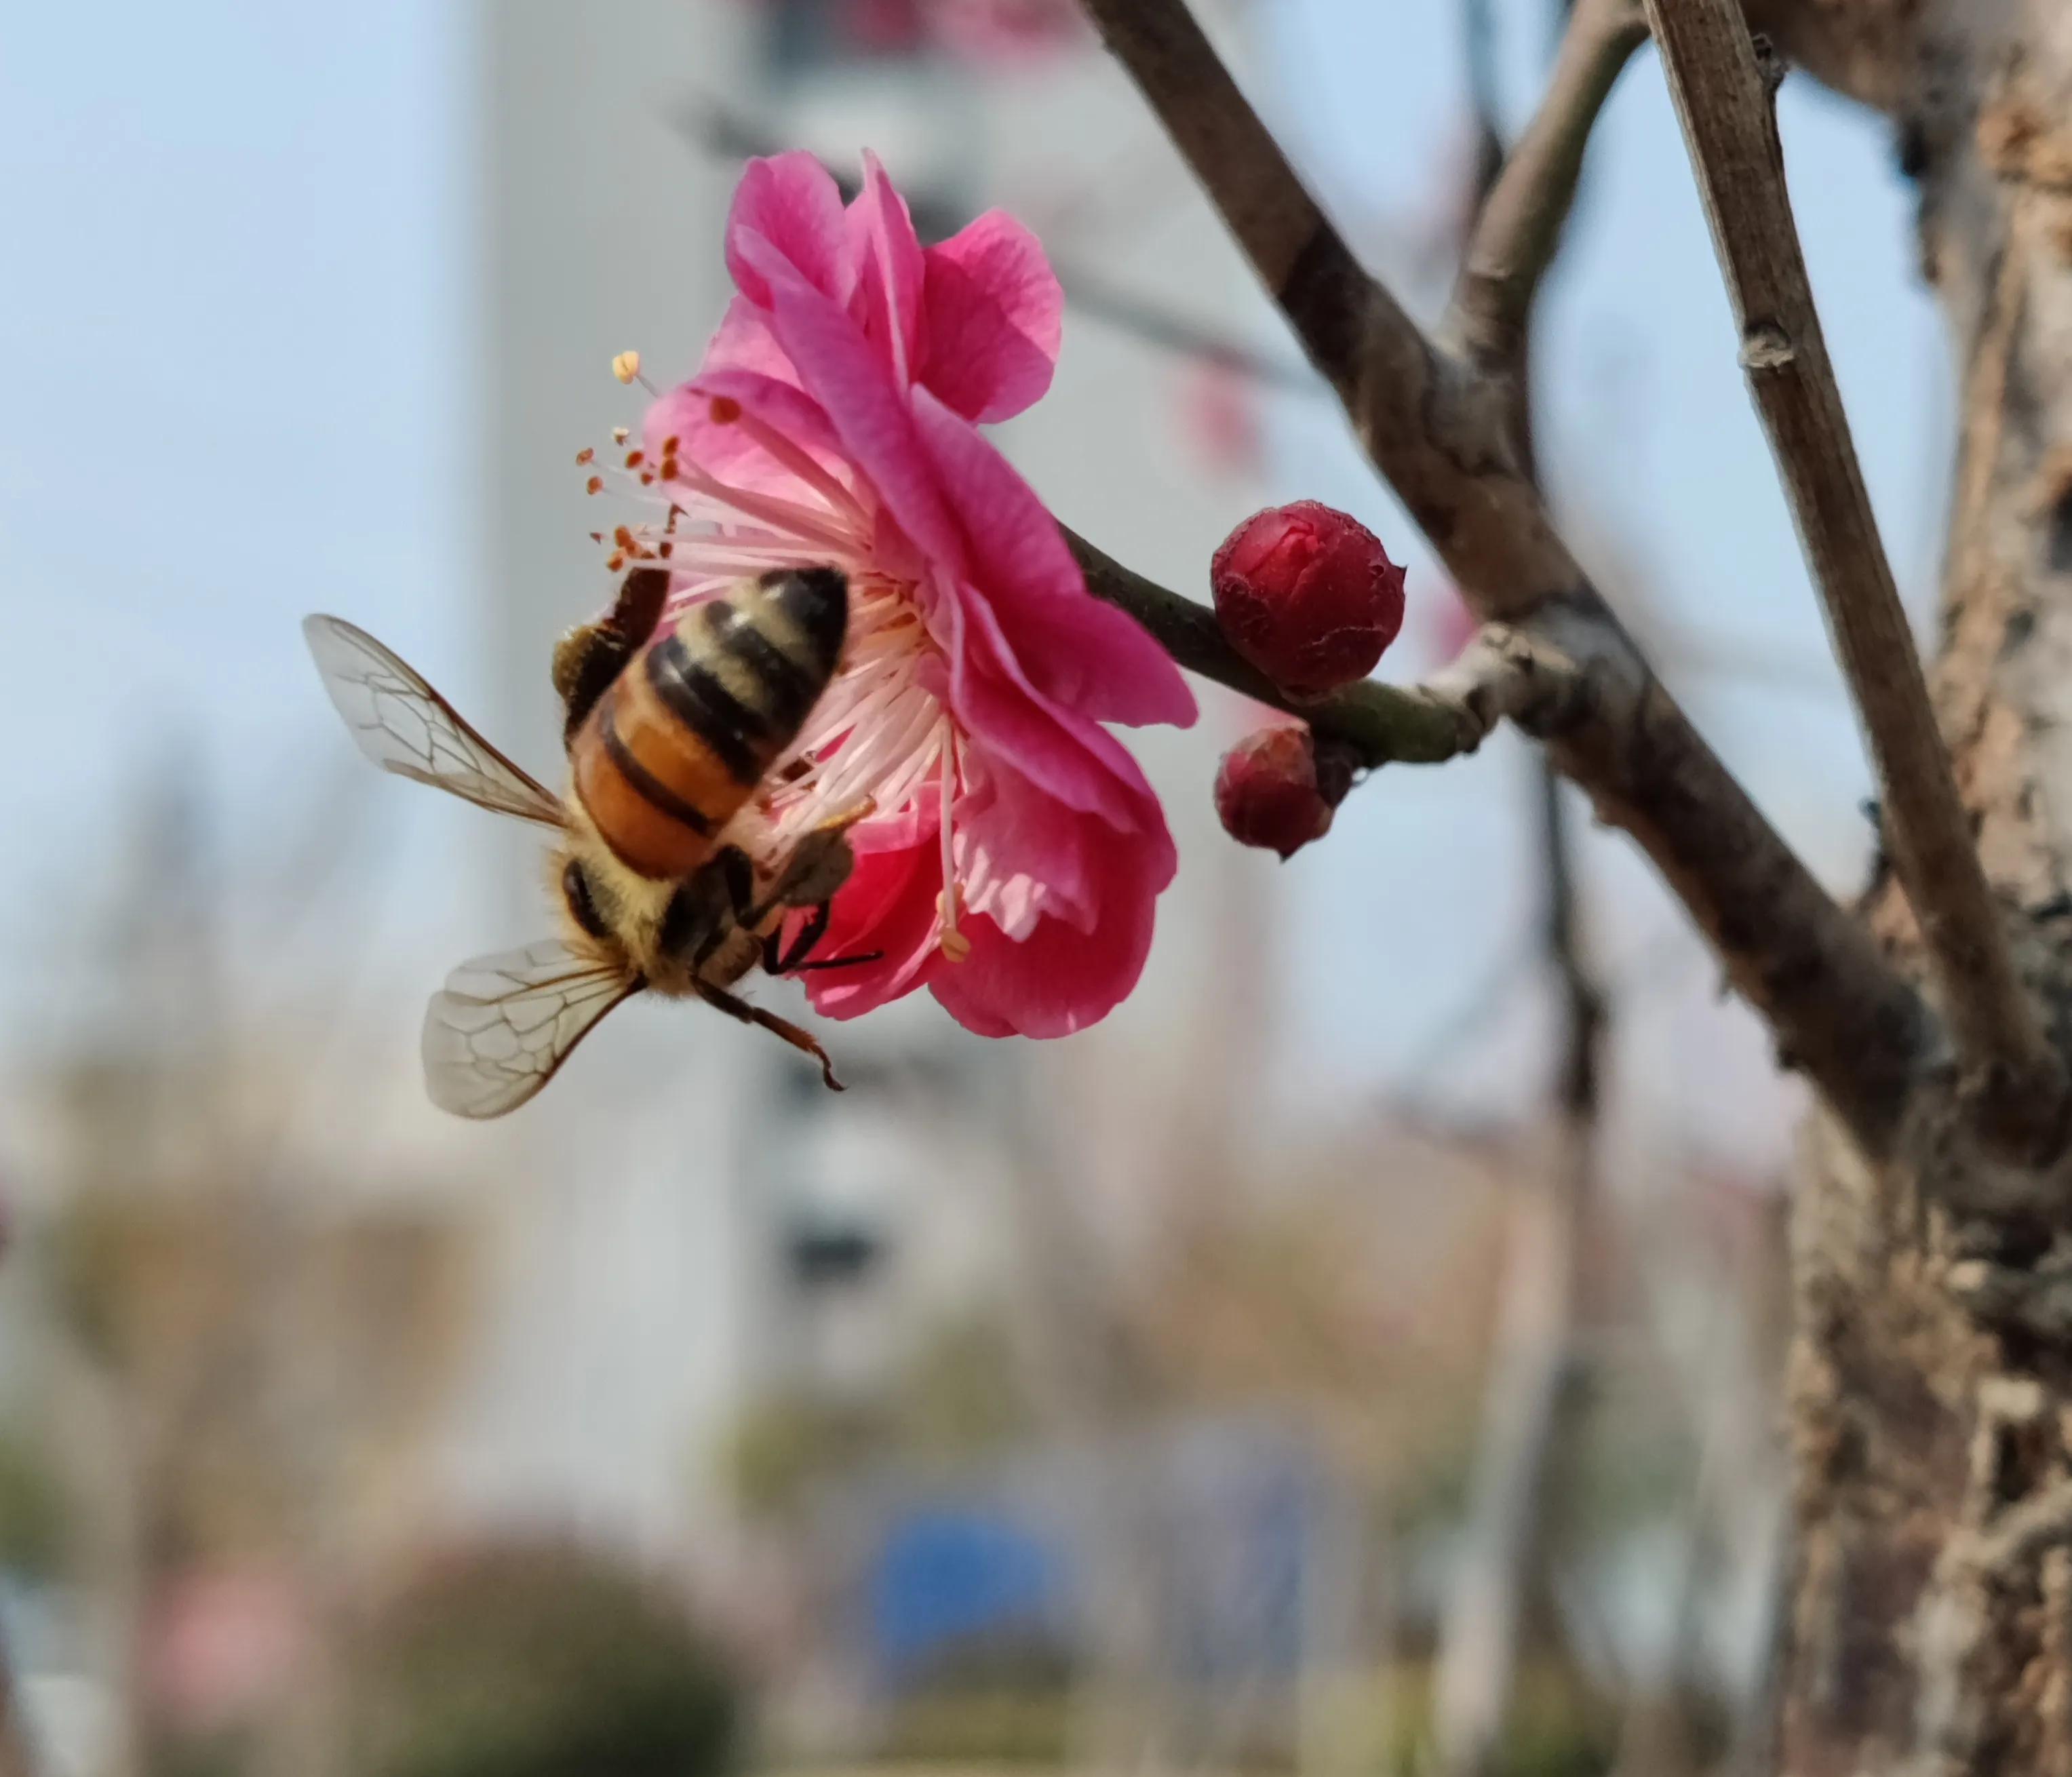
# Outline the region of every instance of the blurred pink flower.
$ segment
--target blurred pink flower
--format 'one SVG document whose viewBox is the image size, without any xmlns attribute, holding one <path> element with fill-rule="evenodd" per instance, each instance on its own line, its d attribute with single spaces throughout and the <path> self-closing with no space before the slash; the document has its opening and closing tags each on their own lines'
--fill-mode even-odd
<svg viewBox="0 0 2072 1777">
<path fill-rule="evenodd" d="M 1478 620 L 1451 582 L 1443 582 L 1426 599 L 1424 626 L 1435 663 L 1443 665 L 1457 657 L 1474 638 L 1479 626 Z"/>
<path fill-rule="evenodd" d="M 288 1689 L 309 1648 L 308 1602 L 285 1571 L 262 1569 L 188 1569 L 166 1582 L 154 1597 L 145 1621 L 142 1680 L 151 1703 L 171 1721 L 193 1732 L 219 1729 L 255 1711 Z"/>
<path fill-rule="evenodd" d="M 1177 397 L 1182 442 L 1209 472 L 1230 479 L 1259 475 L 1264 457 L 1262 413 L 1255 385 L 1231 365 L 1203 358 L 1192 363 L 1182 372 Z"/>
<path fill-rule="evenodd" d="M 878 52 L 911 51 L 920 43 L 926 26 L 920 0 L 849 0 L 849 28 L 860 47 Z"/>
<path fill-rule="evenodd" d="M 831 21 L 837 43 L 860 55 L 910 54 L 931 43 L 951 56 L 993 69 L 1039 62 L 1059 51 L 1093 42 L 1076 0 L 838 0 L 838 10 Z"/>
<path fill-rule="evenodd" d="M 1060 51 L 1093 40 L 1076 0 L 932 0 L 927 10 L 929 23 L 936 37 L 951 53 L 990 67 L 1024 64 L 1046 59 Z"/>
<path fill-rule="evenodd" d="M 709 596 L 743 573 L 812 561 L 835 564 L 850 578 L 850 631 L 845 663 L 761 807 L 771 850 L 866 795 L 878 812 L 852 832 L 858 867 L 837 899 L 821 957 L 884 952 L 876 962 L 808 977 L 816 1010 L 847 1018 L 926 986 L 959 1021 L 981 1035 L 1063 1035 L 1103 1018 L 1136 984 L 1149 947 L 1155 899 L 1174 876 L 1176 857 L 1159 804 L 1137 766 L 1102 723 L 1192 722 L 1194 702 L 1170 660 L 1132 619 L 1092 598 L 1053 519 L 976 425 L 1019 413 L 1049 387 L 1059 342 L 1061 292 L 1036 240 L 997 212 L 925 251 L 881 165 L 867 156 L 863 191 L 845 210 L 832 177 L 808 154 L 750 162 L 737 192 L 726 229 L 726 260 L 738 290 L 696 377 L 656 400 L 644 422 L 645 468 L 671 503 L 676 606 Z"/>
</svg>

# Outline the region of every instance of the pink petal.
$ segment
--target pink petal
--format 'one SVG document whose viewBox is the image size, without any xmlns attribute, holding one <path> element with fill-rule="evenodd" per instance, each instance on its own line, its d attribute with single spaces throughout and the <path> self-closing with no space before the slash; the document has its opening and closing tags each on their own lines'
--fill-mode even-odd
<svg viewBox="0 0 2072 1777">
<path fill-rule="evenodd" d="M 771 323 L 773 334 L 798 371 L 800 385 L 824 411 L 845 450 L 866 475 L 894 521 L 912 541 L 939 564 L 957 572 L 963 568 L 964 538 L 937 484 L 931 460 L 917 438 L 912 409 L 853 315 L 800 278 L 763 245 L 750 238 L 743 248 L 771 291 Z"/>
<path fill-rule="evenodd" d="M 1116 841 L 1109 829 L 1076 814 L 996 759 L 982 756 L 973 762 L 985 780 L 976 791 L 959 799 L 954 813 L 958 874 L 968 886 L 978 877 L 997 883 L 1025 877 L 1042 886 L 1042 905 L 1051 914 L 1083 930 L 1090 928 L 1099 905 L 1099 873 L 1092 854 Z"/>
<path fill-rule="evenodd" d="M 917 356 L 924 273 L 922 250 L 905 200 L 893 187 L 876 154 L 865 150 L 863 187 L 846 214 L 849 254 L 858 269 L 857 292 L 866 335 L 879 350 L 898 386 L 904 387 L 913 380 Z"/>
<path fill-rule="evenodd" d="M 738 288 L 753 303 L 766 307 L 770 301 L 767 274 L 758 269 L 746 247 L 751 239 L 767 244 L 800 278 L 837 302 L 846 304 L 856 286 L 856 272 L 839 191 L 831 174 L 810 154 L 796 150 L 748 162 L 734 198 L 726 229 L 726 260 Z"/>
<path fill-rule="evenodd" d="M 990 603 L 1016 657 L 1033 682 L 1056 701 L 1097 720 L 1138 725 L 1155 722 L 1190 726 L 1197 717 L 1195 701 L 1171 659 L 1128 615 L 1092 597 L 1052 515 L 993 444 L 923 389 L 912 401 L 915 430 L 966 537 L 976 588 Z"/>
<path fill-rule="evenodd" d="M 848 836 L 853 851 L 860 857 L 866 854 L 906 850 L 923 843 L 933 844 L 937 826 L 938 804 L 932 800 L 911 802 L 894 813 L 875 816 L 851 829 Z"/>
<path fill-rule="evenodd" d="M 860 855 L 849 881 L 835 899 L 828 930 L 816 954 L 828 960 L 883 950 L 882 960 L 804 977 L 810 1002 L 822 1015 L 843 1019 L 871 1010 L 924 985 L 926 972 L 939 955 L 935 942 L 938 902 L 942 886 L 939 850 L 931 832 L 920 845 Z"/>
<path fill-rule="evenodd" d="M 767 314 L 745 296 L 738 295 L 732 299 L 703 356 L 701 370 L 742 369 L 796 384 L 796 372 L 770 332 Z"/>
<path fill-rule="evenodd" d="M 952 650 L 949 705 L 989 770 L 1007 765 L 1070 808 L 1095 815 L 1142 846 L 1161 886 L 1174 874 L 1178 859 L 1157 800 L 1133 756 L 1102 726 L 1046 698 L 1028 682 L 1001 636 L 995 615 L 985 599 L 972 597 L 956 600 L 958 645 Z"/>
<path fill-rule="evenodd" d="M 1128 753 L 1096 724 L 1078 718 L 1038 693 L 1017 666 L 985 601 L 973 599 L 959 601 L 965 628 L 964 644 L 951 661 L 950 709 L 976 748 L 1012 768 L 1045 793 L 1079 812 L 1093 814 L 1119 833 L 1133 833 L 1142 827 L 1145 807 L 1157 810 L 1156 800 Z"/>
<path fill-rule="evenodd" d="M 997 209 L 981 216 L 948 240 L 927 249 L 922 325 L 923 348 L 915 376 L 956 412 L 974 422 L 1009 418 L 1033 405 L 1050 387 L 1062 341 L 1062 290 L 1035 236 L 1011 216 Z"/>
<path fill-rule="evenodd" d="M 1154 923 L 1157 886 L 1133 847 L 1115 845 L 1100 854 L 1107 864 L 1098 917 L 1091 932 L 1081 932 L 1059 919 L 1043 919 L 1025 941 L 1010 941 L 990 920 L 974 919 L 963 928 L 972 946 L 964 961 L 934 969 L 927 983 L 940 1003 L 961 1023 L 980 1035 L 1046 1038 L 1071 1035 L 1100 1020 L 1126 997 L 1139 979 L 1149 951 Z"/>
<path fill-rule="evenodd" d="M 832 472 L 849 469 L 851 463 L 826 414 L 808 394 L 791 382 L 743 370 L 701 370 L 697 376 L 656 403 L 643 430 L 652 450 L 660 447 L 655 441 L 672 435 L 660 423 L 666 418 L 679 439 L 681 455 L 716 474 L 717 463 L 735 459 L 777 468 L 776 458 L 737 422 L 714 418 L 713 402 L 734 401 Z M 795 472 L 786 468 L 780 472 L 794 483 L 792 498 L 814 499 L 796 487 Z"/>
<path fill-rule="evenodd" d="M 730 399 L 766 422 L 832 471 L 847 462 L 826 417 L 808 396 L 790 383 L 746 371 L 704 372 L 651 403 L 643 423 L 643 442 L 651 459 L 659 463 L 666 454 L 665 442 L 674 437 L 683 459 L 735 486 L 781 494 L 812 504 L 818 496 L 802 490 L 796 471 L 779 462 L 741 426 L 713 418 L 714 399 Z"/>
</svg>

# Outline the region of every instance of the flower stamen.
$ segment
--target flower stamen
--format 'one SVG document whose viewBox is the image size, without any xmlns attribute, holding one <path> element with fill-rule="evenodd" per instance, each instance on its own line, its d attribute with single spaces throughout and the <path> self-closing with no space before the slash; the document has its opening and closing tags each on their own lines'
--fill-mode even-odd
<svg viewBox="0 0 2072 1777">
<path fill-rule="evenodd" d="M 738 426 L 779 464 L 790 470 L 824 499 L 838 513 L 861 523 L 868 515 L 849 488 L 824 467 L 810 453 L 781 433 L 779 430 L 731 398 L 722 397 L 713 399 L 709 412 L 715 424 Z"/>
<path fill-rule="evenodd" d="M 939 836 L 944 888 L 937 899 L 938 929 L 935 943 L 945 960 L 954 965 L 965 960 L 971 952 L 971 940 L 958 929 L 957 919 L 962 900 L 962 889 L 955 875 L 952 812 L 956 781 L 956 737 L 953 727 L 945 718 L 939 727 L 938 743 L 941 750 Z"/>
<path fill-rule="evenodd" d="M 630 349 L 616 354 L 611 361 L 611 369 L 615 378 L 624 385 L 637 381 L 652 395 L 659 397 L 660 392 L 641 372 L 641 356 L 638 351 Z"/>
<path fill-rule="evenodd" d="M 829 523 L 827 514 L 775 496 L 757 493 L 721 481 L 694 463 L 678 459 L 677 472 L 669 485 L 686 487 L 708 500 L 783 533 L 847 553 L 853 543 L 852 537 Z"/>
</svg>

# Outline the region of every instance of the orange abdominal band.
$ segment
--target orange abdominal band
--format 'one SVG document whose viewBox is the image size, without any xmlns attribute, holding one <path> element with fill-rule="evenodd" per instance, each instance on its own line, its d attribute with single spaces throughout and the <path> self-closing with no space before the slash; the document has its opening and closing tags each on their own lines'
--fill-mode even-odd
<svg viewBox="0 0 2072 1777">
<path fill-rule="evenodd" d="M 760 760 L 750 760 L 750 774 L 745 783 L 722 748 L 683 720 L 659 695 L 648 671 L 648 650 L 627 667 L 592 713 L 573 747 L 575 792 L 605 842 L 628 867 L 652 879 L 672 880 L 690 875 L 713 854 L 713 837 L 745 801 L 759 771 Z"/>
</svg>

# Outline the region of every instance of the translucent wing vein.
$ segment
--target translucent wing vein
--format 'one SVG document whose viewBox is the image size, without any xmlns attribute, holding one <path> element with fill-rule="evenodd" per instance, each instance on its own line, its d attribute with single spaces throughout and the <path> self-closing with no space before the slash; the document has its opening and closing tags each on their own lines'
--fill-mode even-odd
<svg viewBox="0 0 2072 1777">
<path fill-rule="evenodd" d="M 304 622 L 304 632 L 327 692 L 363 753 L 384 770 L 443 789 L 492 810 L 557 828 L 563 823 L 561 805 L 555 796 L 483 738 L 425 679 L 388 648 L 359 627 L 335 617 L 313 615 Z"/>
<path fill-rule="evenodd" d="M 423 1057 L 429 1094 L 440 1108 L 471 1119 L 499 1117 L 530 1099 L 547 1083 L 582 1037 L 613 1007 L 641 988 L 641 981 L 617 968 L 578 956 L 559 940 L 545 940 L 516 951 L 473 960 L 455 970 L 428 1006 L 423 1038 Z"/>
</svg>

